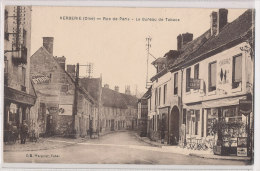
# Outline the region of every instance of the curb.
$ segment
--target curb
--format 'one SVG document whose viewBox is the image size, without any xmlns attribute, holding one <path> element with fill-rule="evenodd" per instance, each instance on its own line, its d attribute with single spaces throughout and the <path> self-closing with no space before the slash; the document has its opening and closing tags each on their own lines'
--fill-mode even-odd
<svg viewBox="0 0 260 171">
<path fill-rule="evenodd" d="M 184 155 L 196 157 L 208 159 L 226 160 L 241 161 L 250 161 L 252 160 L 248 157 L 244 158 L 246 157 L 242 157 L 240 158 L 241 157 L 234 158 L 222 156 L 222 157 L 216 155 L 204 156 L 208 154 L 206 154 L 202 155 L 204 154 L 187 153 L 188 154 L 180 153 L 174 153 L 177 154 L 182 154 Z M 143 139 L 137 134 L 135 134 L 135 137 L 144 142 L 150 145 L 157 147 L 163 148 L 165 146 L 163 145 L 159 145 L 155 144 L 150 141 L 147 141 Z"/>
<path fill-rule="evenodd" d="M 198 154 L 190 153 L 189 156 L 197 157 L 201 158 L 210 159 L 225 160 L 241 161 L 251 161 L 251 160 L 248 156 L 247 158 L 243 157 L 239 158 L 240 157 L 234 158 L 228 157 L 222 156 L 224 157 L 219 157 L 215 155 L 216 156 L 212 155 L 214 156 L 205 156 Z"/>
<path fill-rule="evenodd" d="M 142 137 L 141 137 L 136 133 L 134 134 L 136 138 L 137 138 L 143 142 L 144 142 L 154 147 L 157 147 L 162 148 L 163 145 L 161 145 L 155 144 L 150 141 L 145 141 L 147 140 L 142 139 Z"/>
</svg>

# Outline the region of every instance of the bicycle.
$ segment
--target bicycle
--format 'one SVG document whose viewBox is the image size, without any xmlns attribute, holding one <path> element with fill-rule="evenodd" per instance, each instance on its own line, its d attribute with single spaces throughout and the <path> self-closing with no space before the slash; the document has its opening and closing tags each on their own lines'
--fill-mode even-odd
<svg viewBox="0 0 260 171">
<path fill-rule="evenodd" d="M 194 138 L 186 138 L 190 141 L 187 142 L 186 148 L 189 149 L 194 149 L 195 145 L 196 145 L 194 141 L 193 142 Z"/>
<path fill-rule="evenodd" d="M 18 138 L 18 132 L 14 130 L 15 131 L 12 131 L 8 130 L 10 131 L 5 131 L 5 144 L 15 144 Z"/>
</svg>

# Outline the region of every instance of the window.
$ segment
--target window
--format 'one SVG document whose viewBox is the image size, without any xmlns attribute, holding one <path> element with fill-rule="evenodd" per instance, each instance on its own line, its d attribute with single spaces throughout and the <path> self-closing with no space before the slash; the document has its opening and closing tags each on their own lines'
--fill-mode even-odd
<svg viewBox="0 0 260 171">
<path fill-rule="evenodd" d="M 195 135 L 198 135 L 198 127 L 200 120 L 200 110 L 196 110 L 195 113 L 195 132 L 194 130 Z"/>
<path fill-rule="evenodd" d="M 209 64 L 209 92 L 216 90 L 216 62 L 213 62 Z"/>
<path fill-rule="evenodd" d="M 27 47 L 27 41 L 26 40 L 27 36 L 27 32 L 24 28 L 23 31 L 23 46 L 26 47 Z"/>
<path fill-rule="evenodd" d="M 207 130 L 206 134 L 208 134 L 205 136 L 214 136 L 214 124 L 217 122 L 218 118 L 218 112 L 217 108 L 212 108 L 210 109 L 206 109 L 207 115 L 207 124 L 206 128 Z"/>
<path fill-rule="evenodd" d="M 155 90 L 155 107 L 157 104 L 157 100 L 158 96 L 157 87 Z"/>
<path fill-rule="evenodd" d="M 151 98 L 150 96 L 149 102 L 150 106 L 150 111 L 151 109 Z"/>
<path fill-rule="evenodd" d="M 159 105 L 161 105 L 161 86 L 159 89 L 159 96 L 158 94 L 159 98 Z"/>
<path fill-rule="evenodd" d="M 192 68 L 187 68 L 186 71 L 186 92 L 189 92 L 190 90 L 190 86 L 189 85 L 190 81 L 191 69 Z"/>
<path fill-rule="evenodd" d="M 5 55 L 4 60 L 4 73 L 8 73 L 8 61 Z"/>
<path fill-rule="evenodd" d="M 174 95 L 177 95 L 178 91 L 178 75 L 177 71 L 174 75 Z"/>
<path fill-rule="evenodd" d="M 239 85 L 242 81 L 242 54 L 240 54 L 238 55 L 233 57 L 233 63 L 232 78 L 232 87 L 233 89 L 239 87 Z"/>
<path fill-rule="evenodd" d="M 186 109 L 183 109 L 183 124 L 186 124 Z"/>
<path fill-rule="evenodd" d="M 223 116 L 227 122 L 231 123 L 238 122 L 242 122 L 242 115 L 237 106 L 234 106 L 230 107 L 224 107 L 223 110 Z"/>
<path fill-rule="evenodd" d="M 159 115 L 157 115 L 156 123 L 157 121 L 156 127 L 156 131 L 158 131 L 159 125 Z"/>
<path fill-rule="evenodd" d="M 164 105 L 166 103 L 167 89 L 167 84 L 165 84 L 164 87 L 164 100 L 163 98 Z"/>
<path fill-rule="evenodd" d="M 190 124 L 191 116 L 191 112 L 189 111 L 188 110 L 186 114 L 187 114 L 186 118 L 187 117 L 186 121 L 187 119 L 186 126 L 186 134 L 190 134 Z"/>
<path fill-rule="evenodd" d="M 5 17 L 4 30 L 4 38 L 7 40 L 9 40 L 8 27 L 8 12 L 9 11 L 5 10 Z"/>
<path fill-rule="evenodd" d="M 194 67 L 194 79 L 199 79 L 199 64 L 196 64 Z"/>
<path fill-rule="evenodd" d="M 23 66 L 22 68 L 22 85 L 25 86 L 26 76 L 26 70 Z"/>
<path fill-rule="evenodd" d="M 155 118 L 153 114 L 152 123 L 152 128 L 154 132 L 155 129 Z"/>
</svg>

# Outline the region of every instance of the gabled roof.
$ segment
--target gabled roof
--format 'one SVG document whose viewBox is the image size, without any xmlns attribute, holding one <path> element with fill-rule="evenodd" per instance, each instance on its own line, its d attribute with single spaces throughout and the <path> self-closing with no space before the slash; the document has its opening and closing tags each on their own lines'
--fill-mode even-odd
<svg viewBox="0 0 260 171">
<path fill-rule="evenodd" d="M 152 65 L 159 64 L 159 63 L 162 64 L 166 64 L 166 58 L 162 57 L 160 57 L 158 58 L 152 62 Z"/>
<path fill-rule="evenodd" d="M 137 107 L 138 98 L 134 97 L 134 96 L 121 93 L 121 97 L 122 95 L 127 106 L 130 106 L 138 108 Z"/>
<path fill-rule="evenodd" d="M 126 104 L 124 99 L 122 95 L 118 92 L 115 91 L 108 88 L 102 88 L 102 100 L 103 106 L 110 107 L 125 109 L 127 109 L 127 104 Z"/>
<path fill-rule="evenodd" d="M 183 46 L 180 51 L 180 55 L 176 58 L 174 59 L 176 60 L 171 60 L 168 66 L 169 66 L 169 68 L 176 66 L 185 61 L 186 61 L 189 56 L 190 55 L 199 49 L 210 37 L 210 30 L 205 31 L 202 35 L 190 42 Z"/>
<path fill-rule="evenodd" d="M 148 90 L 146 92 L 142 97 L 141 99 L 148 99 L 151 95 L 151 87 L 152 89 L 151 85 Z"/>
<path fill-rule="evenodd" d="M 80 86 L 81 86 L 87 91 L 88 91 L 91 96 L 97 101 L 99 100 L 99 94 L 101 83 L 101 79 L 99 78 L 80 78 L 79 80 Z"/>
<path fill-rule="evenodd" d="M 75 83 L 75 79 L 69 74 L 68 73 L 65 69 L 63 69 L 57 61 L 55 57 L 49 53 L 47 49 L 46 48 L 42 46 L 43 47 L 41 47 L 30 57 L 33 57 L 37 55 L 38 53 L 42 52 L 56 63 L 56 66 L 60 68 L 68 77 L 73 83 Z M 85 98 L 87 98 L 94 103 L 96 103 L 96 101 L 83 87 L 79 86 L 79 89 L 81 93 L 83 93 Z"/>
<path fill-rule="evenodd" d="M 213 51 L 217 51 L 214 53 L 218 53 L 217 49 L 222 48 L 229 45 L 231 47 L 243 41 L 243 37 L 248 36 L 252 30 L 254 26 L 253 25 L 253 12 L 255 12 L 251 9 L 249 9 L 232 22 L 223 27 L 219 34 L 215 35 L 209 37 L 210 33 L 210 29 L 202 35 L 200 37 L 189 43 L 184 47 L 183 52 L 170 66 L 171 66 L 171 70 L 177 70 L 181 67 L 189 64 L 203 59 L 209 56 L 211 56 Z"/>
</svg>

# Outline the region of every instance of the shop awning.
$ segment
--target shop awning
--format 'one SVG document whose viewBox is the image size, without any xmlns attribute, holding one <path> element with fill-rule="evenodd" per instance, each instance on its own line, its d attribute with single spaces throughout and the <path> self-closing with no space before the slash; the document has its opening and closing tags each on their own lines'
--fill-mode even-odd
<svg viewBox="0 0 260 171">
<path fill-rule="evenodd" d="M 200 104 L 186 105 L 184 103 L 183 108 L 184 108 L 188 110 L 199 110 L 203 108 L 202 103 L 198 103 Z"/>
<path fill-rule="evenodd" d="M 240 97 L 236 97 L 226 98 L 214 100 L 202 102 L 202 107 L 205 108 L 213 108 L 227 106 L 237 105 L 239 104 L 239 100 L 242 99 L 246 99 L 246 96 L 242 96 Z"/>
<path fill-rule="evenodd" d="M 28 94 L 25 92 L 20 91 L 6 86 L 4 86 L 4 98 L 12 102 L 15 102 L 27 105 L 32 106 L 34 105 L 36 100 L 36 96 L 34 96 L 30 94 Z"/>
</svg>

